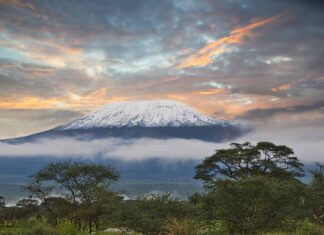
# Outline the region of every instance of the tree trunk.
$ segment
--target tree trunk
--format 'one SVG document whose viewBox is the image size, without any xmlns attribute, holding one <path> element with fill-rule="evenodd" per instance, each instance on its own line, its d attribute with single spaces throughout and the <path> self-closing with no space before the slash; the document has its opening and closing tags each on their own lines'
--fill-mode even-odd
<svg viewBox="0 0 324 235">
<path fill-rule="evenodd" d="M 92 233 L 92 219 L 90 216 L 89 221 L 89 233 Z"/>
<path fill-rule="evenodd" d="M 96 218 L 94 222 L 95 224 L 96 231 L 100 230 L 99 229 L 99 218 Z"/>
</svg>

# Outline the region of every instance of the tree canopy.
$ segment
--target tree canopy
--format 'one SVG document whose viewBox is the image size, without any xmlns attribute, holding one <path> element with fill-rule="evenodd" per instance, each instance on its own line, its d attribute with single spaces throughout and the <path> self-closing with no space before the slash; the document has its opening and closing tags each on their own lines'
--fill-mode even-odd
<svg viewBox="0 0 324 235">
<path fill-rule="evenodd" d="M 65 162 L 51 163 L 32 176 L 32 182 L 25 187 L 42 201 L 42 206 L 47 209 L 54 218 L 56 222 L 60 215 L 55 209 L 58 201 L 62 202 L 63 201 L 66 208 L 70 208 L 72 213 L 71 214 L 80 228 L 81 227 L 80 220 L 85 220 L 89 225 L 89 231 L 92 232 L 92 223 L 98 226 L 100 215 L 100 208 L 98 207 L 98 203 L 101 199 L 100 198 L 105 192 L 109 192 L 111 183 L 119 179 L 119 173 L 112 168 L 106 166 L 94 164 L 88 164 L 80 162 L 75 162 L 67 161 Z M 59 194 L 64 196 L 64 199 L 56 199 L 49 196 L 53 194 Z M 101 195 L 97 193 L 101 191 Z"/>
<path fill-rule="evenodd" d="M 221 220 L 226 221 L 229 229 L 233 234 L 256 234 L 262 231 L 270 231 L 278 228 L 282 226 L 282 222 L 287 218 L 294 219 L 298 218 L 302 202 L 303 190 L 303 185 L 297 181 L 285 181 L 274 178 L 255 177 L 248 177 L 238 181 L 226 179 L 217 181 L 215 188 L 211 191 L 202 199 L 204 204 L 204 210 L 209 217 Z"/>
<path fill-rule="evenodd" d="M 80 162 L 72 162 L 68 161 L 66 162 L 52 163 L 42 169 L 32 176 L 33 182 L 26 188 L 35 193 L 39 194 L 42 189 L 45 196 L 54 190 L 59 190 L 69 198 L 73 203 L 77 203 L 79 201 L 86 203 L 91 203 L 93 199 L 91 195 L 94 189 L 100 187 L 109 189 L 111 183 L 119 179 L 119 173 L 112 168 L 100 165 L 92 164 L 87 164 Z M 34 187 L 36 192 L 34 192 L 33 187 Z"/>
<path fill-rule="evenodd" d="M 207 187 L 212 187 L 212 186 L 218 178 L 228 178 L 234 180 L 239 180 L 246 177 L 256 176 L 271 177 L 275 177 L 285 179 L 303 176 L 303 164 L 299 161 L 297 157 L 293 156 L 294 153 L 292 149 L 283 145 L 276 145 L 270 142 L 260 142 L 253 146 L 250 142 L 247 142 L 242 144 L 236 143 L 232 143 L 228 149 L 219 149 L 211 156 L 206 158 L 203 162 L 196 167 L 196 172 L 195 179 L 199 179 L 203 181 Z"/>
</svg>

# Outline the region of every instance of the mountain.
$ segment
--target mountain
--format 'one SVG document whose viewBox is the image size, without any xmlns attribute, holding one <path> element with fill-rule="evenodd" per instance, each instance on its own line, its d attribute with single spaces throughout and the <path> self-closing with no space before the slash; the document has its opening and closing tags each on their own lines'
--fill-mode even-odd
<svg viewBox="0 0 324 235">
<path fill-rule="evenodd" d="M 173 138 L 196 139 L 207 141 L 219 142 L 235 138 L 245 133 L 249 129 L 237 122 L 217 119 L 207 116 L 196 111 L 184 104 L 175 101 L 167 100 L 159 100 L 145 101 L 131 101 L 109 104 L 83 117 L 71 121 L 63 125 L 54 128 L 50 130 L 34 134 L 29 136 L 6 140 L 4 141 L 12 143 L 29 142 L 41 138 L 54 138 L 70 136 L 80 139 L 107 138 L 107 137 L 136 138 L 146 137 L 151 138 Z"/>
<path fill-rule="evenodd" d="M 186 105 L 178 102 L 167 100 L 158 100 L 148 101 L 132 101 L 109 104 L 90 114 L 61 126 L 61 129 L 65 130 L 74 129 L 97 128 L 122 127 L 170 127 L 193 126 L 205 126 L 222 125 L 224 126 L 232 124 L 227 121 L 218 120 L 207 116 L 195 111 Z"/>
<path fill-rule="evenodd" d="M 177 143 L 177 140 L 169 138 L 195 139 L 212 142 L 219 142 L 235 138 L 247 132 L 249 128 L 238 122 L 222 120 L 204 115 L 181 103 L 168 100 L 156 100 L 152 101 L 132 101 L 109 104 L 83 117 L 78 118 L 62 125 L 46 131 L 23 137 L 0 141 L 14 145 L 20 145 L 27 149 L 33 148 L 37 151 L 45 148 L 53 149 L 59 147 L 51 142 L 58 139 L 63 150 L 70 144 L 66 137 L 71 137 L 79 141 L 81 149 L 86 149 L 86 142 L 106 142 L 109 147 L 113 141 L 110 137 L 121 138 L 124 147 L 140 138 L 168 139 Z M 22 152 L 19 156 L 0 156 L 0 182 L 6 182 L 11 179 L 22 178 L 27 180 L 26 175 L 31 175 L 50 162 L 69 160 L 84 161 L 91 161 L 116 168 L 121 174 L 123 181 L 135 181 L 137 190 L 143 191 L 148 182 L 153 183 L 155 190 L 166 190 L 158 184 L 167 185 L 169 191 L 170 182 L 175 187 L 182 190 L 176 182 L 189 182 L 193 183 L 189 188 L 195 188 L 197 183 L 192 180 L 195 170 L 195 166 L 201 162 L 202 155 L 198 154 L 197 159 L 188 158 L 188 159 L 173 157 L 164 159 L 163 154 L 145 159 L 128 161 L 124 159 L 101 155 L 101 151 L 93 154 L 89 153 L 89 158 L 74 156 L 58 156 L 42 154 L 26 155 Z M 188 151 L 186 145 L 176 147 L 183 148 L 184 153 Z M 151 150 L 143 148 L 143 153 Z M 129 192 L 129 187 L 124 189 Z M 187 143 L 192 143 L 190 139 Z M 187 193 L 192 192 L 188 189 Z"/>
</svg>

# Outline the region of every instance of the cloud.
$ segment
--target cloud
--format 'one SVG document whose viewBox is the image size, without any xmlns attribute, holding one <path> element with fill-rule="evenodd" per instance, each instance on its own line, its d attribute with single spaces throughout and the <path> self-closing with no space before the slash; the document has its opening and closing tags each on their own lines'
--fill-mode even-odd
<svg viewBox="0 0 324 235">
<path fill-rule="evenodd" d="M 324 128 L 315 126 L 284 127 L 273 123 L 268 123 L 264 125 L 257 126 L 253 132 L 230 142 L 218 143 L 207 142 L 198 140 L 190 140 L 173 138 L 171 139 L 153 139 L 149 138 L 131 139 L 111 138 L 88 140 L 89 141 L 72 138 L 41 139 L 33 143 L 9 144 L 4 142 L 0 143 L 0 156 L 5 157 L 48 157 L 86 159 L 93 159 L 97 158 L 104 159 L 116 159 L 127 162 L 130 161 L 140 161 L 152 159 L 160 159 L 167 162 L 193 160 L 201 160 L 213 154 L 216 149 L 227 148 L 231 142 L 237 142 L 241 143 L 249 141 L 255 144 L 260 141 L 271 141 L 277 144 L 283 144 L 295 149 L 295 155 L 304 162 L 308 162 L 323 161 L 324 145 Z"/>
<path fill-rule="evenodd" d="M 110 153 L 119 159 L 134 160 L 140 160 L 159 157 L 159 158 L 169 160 L 198 160 L 210 155 L 210 154 L 215 148 L 215 144 L 208 142 L 201 141 L 197 140 L 173 139 L 160 140 L 158 139 L 148 139 L 146 138 L 133 141 L 128 145 L 120 145 Z"/>
<path fill-rule="evenodd" d="M 234 29 L 230 32 L 229 36 L 226 36 L 207 44 L 207 45 L 202 48 L 196 53 L 188 57 L 181 63 L 176 67 L 180 69 L 191 67 L 200 66 L 205 66 L 212 63 L 214 57 L 230 51 L 231 50 L 231 46 L 236 45 L 240 45 L 245 43 L 246 39 L 250 39 L 257 35 L 253 30 L 269 24 L 277 22 L 282 21 L 288 16 L 284 14 L 280 14 L 273 17 L 253 22 L 246 26 Z"/>
<path fill-rule="evenodd" d="M 213 89 L 198 91 L 193 92 L 194 94 L 205 95 L 209 95 L 222 94 L 227 93 L 229 92 L 225 89 L 221 89 L 217 88 L 218 89 Z"/>
<path fill-rule="evenodd" d="M 213 150 L 215 146 L 213 143 L 196 140 L 174 139 L 154 139 L 144 138 L 133 140 L 127 140 L 119 138 L 114 138 L 98 139 L 87 141 L 80 140 L 73 138 L 65 138 L 47 139 L 45 138 L 33 143 L 12 144 L 4 143 L 0 143 L 0 156 L 13 157 L 49 156 L 50 157 L 71 157 L 89 159 L 98 157 L 106 159 L 117 159 L 125 161 L 135 161 L 159 158 L 170 161 L 175 160 L 186 160 L 201 159 L 209 155 Z"/>
<path fill-rule="evenodd" d="M 308 104 L 304 104 L 286 107 L 277 108 L 259 109 L 260 108 L 256 109 L 249 110 L 242 115 L 239 116 L 239 118 L 251 120 L 254 119 L 269 119 L 273 118 L 273 116 L 280 114 L 300 114 L 308 112 L 315 111 L 324 112 L 324 99 L 319 101 Z"/>
<path fill-rule="evenodd" d="M 107 88 L 102 88 L 92 91 L 85 95 L 81 96 L 72 92 L 67 92 L 66 97 L 53 97 L 45 98 L 34 96 L 20 96 L 14 94 L 10 96 L 3 99 L 0 103 L 0 109 L 25 109 L 29 108 L 30 110 L 37 109 L 51 109 L 49 108 L 57 109 L 61 108 L 62 109 L 78 110 L 79 109 L 85 110 L 86 109 L 90 110 L 94 107 L 101 106 L 113 102 L 121 101 L 129 99 L 126 97 L 108 96 L 108 92 L 109 92 Z"/>
<path fill-rule="evenodd" d="M 35 6 L 33 4 L 26 2 L 25 2 L 18 0 L 1 0 L 0 3 L 0 4 L 5 5 L 9 5 L 16 8 L 26 8 L 30 10 L 35 11 Z"/>
<path fill-rule="evenodd" d="M 147 0 L 130 1 L 126 0 L 112 1 L 79 1 L 77 5 L 72 1 L 44 1 L 0 0 L 0 109 L 22 109 L 33 114 L 35 109 L 68 110 L 85 113 L 107 103 L 123 99 L 175 99 L 188 104 L 207 114 L 217 113 L 218 118 L 233 118 L 241 116 L 248 110 L 262 109 L 277 109 L 313 103 L 324 99 L 323 66 L 324 49 L 322 45 L 324 40 L 323 27 L 324 22 L 323 5 L 320 1 L 289 0 L 275 1 L 271 0 L 257 1 L 180 1 L 167 0 L 163 1 Z M 69 120 L 70 116 L 62 117 L 55 111 L 52 116 L 46 116 L 37 124 L 32 115 L 10 112 L 4 117 L 0 115 L 0 136 L 13 137 L 46 129 L 54 123 L 62 124 Z M 197 56 L 193 59 L 209 62 L 208 66 L 193 65 L 194 69 L 177 69 L 176 66 L 185 62 L 191 56 Z M 306 125 L 313 119 L 323 119 L 323 112 L 315 110 L 307 112 L 308 120 L 300 119 L 301 125 Z M 278 120 L 295 120 L 297 112 L 278 112 L 274 117 Z M 290 18 L 284 13 L 281 18 L 281 12 L 290 12 L 294 17 Z M 210 63 L 215 55 L 218 63 Z M 263 115 L 260 119 L 266 120 L 268 115 Z M 200 48 L 203 53 L 199 55 Z"/>
<path fill-rule="evenodd" d="M 323 124 L 321 127 L 315 126 L 291 126 L 282 124 L 276 125 L 275 123 L 267 122 L 262 125 L 258 126 L 255 131 L 237 140 L 239 142 L 249 141 L 253 143 L 256 143 L 260 141 L 271 141 L 277 144 L 281 144 L 286 145 L 294 150 L 295 154 L 298 158 L 304 162 L 309 163 L 319 162 L 324 163 L 323 157 L 324 151 L 324 131 Z"/>
<path fill-rule="evenodd" d="M 62 123 L 82 115 L 82 113 L 78 111 L 69 110 L 51 109 L 32 109 L 34 110 L 26 109 L 0 109 L 0 139 L 11 138 L 14 136 L 24 136 L 38 132 L 44 131 L 44 129 L 49 129 L 59 125 Z"/>
<path fill-rule="evenodd" d="M 272 88 L 273 93 L 274 92 L 278 92 L 287 90 L 291 88 L 292 84 L 288 83 L 283 83 L 285 84 L 280 84 L 279 86 Z"/>
</svg>

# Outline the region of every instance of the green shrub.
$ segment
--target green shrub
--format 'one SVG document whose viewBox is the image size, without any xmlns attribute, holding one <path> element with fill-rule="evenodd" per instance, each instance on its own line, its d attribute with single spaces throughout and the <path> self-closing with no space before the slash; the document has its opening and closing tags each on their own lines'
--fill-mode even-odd
<svg viewBox="0 0 324 235">
<path fill-rule="evenodd" d="M 316 235 L 323 234 L 323 229 L 321 229 L 321 227 L 307 220 L 305 220 L 301 225 L 299 229 L 298 229 L 296 233 L 299 235 Z"/>
<path fill-rule="evenodd" d="M 165 194 L 163 195 L 152 195 L 149 197 L 142 197 L 135 200 L 128 200 L 123 203 L 122 213 L 119 218 L 120 223 L 116 223 L 115 227 L 122 227 L 130 229 L 134 231 L 139 232 L 146 234 L 160 234 L 164 232 L 166 226 L 169 219 L 172 218 L 183 219 L 190 216 L 193 210 L 191 206 L 188 202 L 172 199 L 171 194 Z"/>
<path fill-rule="evenodd" d="M 224 221 L 223 221 L 217 220 L 219 221 L 213 221 L 207 224 L 202 227 L 202 235 L 225 235 L 229 234 L 229 232 L 227 228 L 228 227 Z"/>
<path fill-rule="evenodd" d="M 27 223 L 27 231 L 21 234 L 22 235 L 60 235 L 56 230 L 56 229 L 47 223 L 46 220 L 42 219 L 38 219 L 33 217 L 29 219 L 29 220 Z"/>
<path fill-rule="evenodd" d="M 19 233 L 12 231 L 2 231 L 1 230 L 0 235 L 15 235 L 19 234 Z"/>
<path fill-rule="evenodd" d="M 168 220 L 166 227 L 165 225 L 165 230 L 166 234 L 171 235 L 224 235 L 229 234 L 226 224 L 222 221 L 214 221 L 210 223 L 206 224 L 201 221 L 197 221 L 197 220 L 191 218 L 181 219 L 177 219 L 173 218 L 173 219 Z"/>
<path fill-rule="evenodd" d="M 40 224 L 30 229 L 31 230 L 27 232 L 23 235 L 37 235 L 35 234 L 40 235 L 60 235 L 60 233 L 59 233 L 53 228 L 49 226 L 42 224 Z"/>
<path fill-rule="evenodd" d="M 74 224 L 69 221 L 65 221 L 60 223 L 56 226 L 56 229 L 59 233 L 61 235 L 75 235 L 77 234 L 77 230 L 74 225 Z"/>
<path fill-rule="evenodd" d="M 201 234 L 200 227 L 198 223 L 192 219 L 182 219 L 180 220 L 178 219 L 173 218 L 167 221 L 166 230 L 167 234 L 172 235 L 196 235 Z"/>
</svg>

